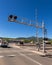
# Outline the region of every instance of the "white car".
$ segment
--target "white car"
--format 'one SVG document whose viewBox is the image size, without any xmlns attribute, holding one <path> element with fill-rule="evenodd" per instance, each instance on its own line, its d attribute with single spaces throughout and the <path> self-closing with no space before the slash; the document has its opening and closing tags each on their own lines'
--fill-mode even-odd
<svg viewBox="0 0 52 65">
<path fill-rule="evenodd" d="M 2 39 L 0 39 L 0 47 L 2 44 Z"/>
</svg>

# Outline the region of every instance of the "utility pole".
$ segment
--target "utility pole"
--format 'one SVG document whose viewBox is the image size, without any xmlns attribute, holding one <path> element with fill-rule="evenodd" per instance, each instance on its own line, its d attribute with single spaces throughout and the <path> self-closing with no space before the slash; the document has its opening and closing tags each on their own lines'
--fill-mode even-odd
<svg viewBox="0 0 52 65">
<path fill-rule="evenodd" d="M 45 38 L 47 31 L 46 33 L 45 25 L 44 21 L 42 21 L 42 25 L 43 37 L 43 53 L 47 52 L 45 50 L 45 40 L 46 36 Z"/>
<path fill-rule="evenodd" d="M 39 52 L 40 46 L 38 35 L 38 25 L 39 27 L 38 22 L 38 17 L 37 10 L 36 8 L 35 12 L 36 24 L 36 41 L 38 49 Z"/>
</svg>

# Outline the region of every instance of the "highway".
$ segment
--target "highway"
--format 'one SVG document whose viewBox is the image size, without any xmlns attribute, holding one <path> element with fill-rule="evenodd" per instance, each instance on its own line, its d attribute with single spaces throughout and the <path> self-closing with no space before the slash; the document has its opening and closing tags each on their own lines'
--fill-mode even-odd
<svg viewBox="0 0 52 65">
<path fill-rule="evenodd" d="M 0 46 L 0 65 L 52 65 L 52 57 L 43 57 L 40 55 L 33 52 L 32 52 L 34 49 L 34 47 L 23 46 L 19 46 L 15 47 L 15 45 L 13 48 L 13 46 L 10 48 L 1 48 Z M 31 51 L 31 49 L 32 49 L 32 50 Z"/>
</svg>

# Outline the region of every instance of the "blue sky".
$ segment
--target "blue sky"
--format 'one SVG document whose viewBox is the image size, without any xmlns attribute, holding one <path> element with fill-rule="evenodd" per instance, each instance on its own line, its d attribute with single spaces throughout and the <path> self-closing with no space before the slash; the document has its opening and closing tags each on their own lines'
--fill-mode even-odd
<svg viewBox="0 0 52 65">
<path fill-rule="evenodd" d="M 47 37 L 52 38 L 52 0 L 0 0 L 0 37 L 12 37 L 10 38 L 14 37 L 12 38 L 20 37 L 24 37 L 37 36 L 35 35 L 36 33 L 36 28 L 27 26 L 25 25 L 20 24 L 16 23 L 11 22 L 13 23 L 10 23 L 8 20 L 8 16 L 11 14 L 26 18 L 30 20 L 35 20 L 35 10 L 37 7 L 38 13 L 38 22 L 41 23 L 43 19 L 44 21 L 48 32 L 47 33 Z M 42 32 L 39 28 L 39 34 L 38 35 L 39 37 L 43 36 L 42 33 Z"/>
</svg>

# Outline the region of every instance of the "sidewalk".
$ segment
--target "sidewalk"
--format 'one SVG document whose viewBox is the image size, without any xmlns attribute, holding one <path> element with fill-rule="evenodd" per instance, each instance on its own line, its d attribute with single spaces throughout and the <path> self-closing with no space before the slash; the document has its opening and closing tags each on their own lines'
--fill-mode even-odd
<svg viewBox="0 0 52 65">
<path fill-rule="evenodd" d="M 13 47 L 15 48 L 19 48 L 23 50 L 28 51 L 41 55 L 49 55 L 47 54 L 52 55 L 52 49 L 50 50 L 46 50 L 46 53 L 44 53 L 42 49 L 39 51 L 35 48 L 28 48 L 30 49 L 26 48 L 22 48 L 25 46 L 16 46 L 14 43 Z"/>
</svg>

